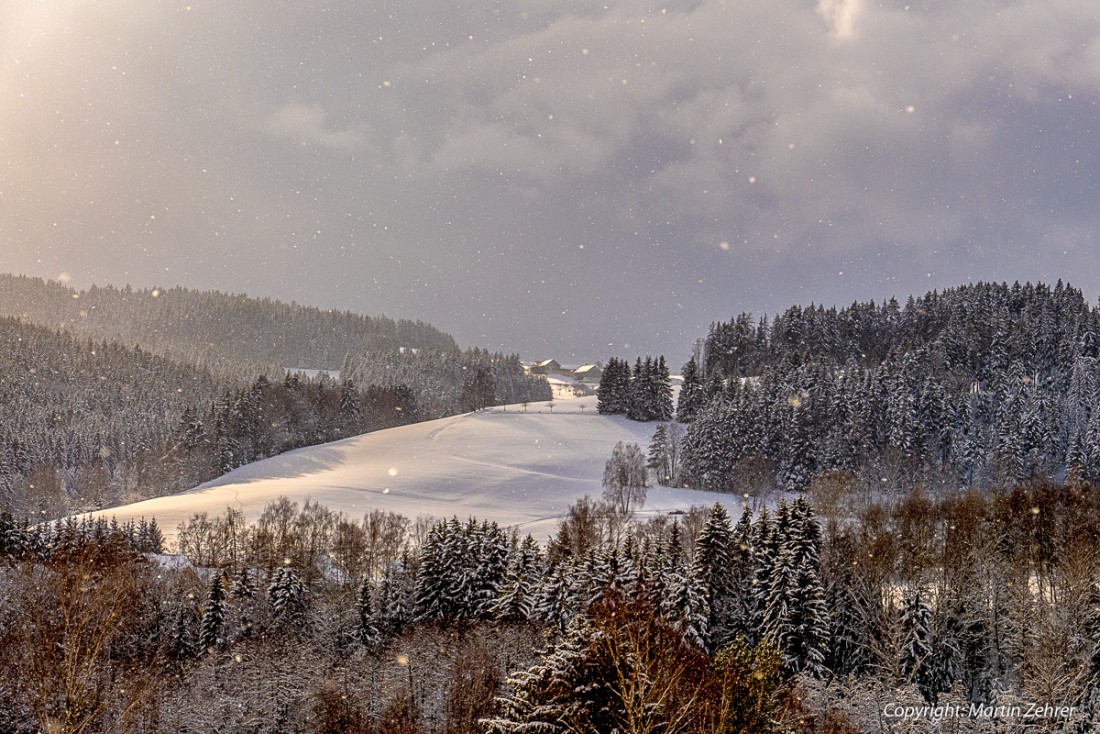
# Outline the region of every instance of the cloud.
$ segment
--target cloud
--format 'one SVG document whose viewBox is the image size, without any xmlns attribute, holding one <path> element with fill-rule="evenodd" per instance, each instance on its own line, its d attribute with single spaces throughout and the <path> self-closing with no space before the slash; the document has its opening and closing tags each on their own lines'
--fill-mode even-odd
<svg viewBox="0 0 1100 734">
<path fill-rule="evenodd" d="M 854 38 L 856 34 L 856 21 L 862 9 L 862 0 L 818 0 L 817 7 L 818 14 L 828 22 L 833 32 L 840 40 L 848 40 Z"/>
<path fill-rule="evenodd" d="M 348 151 L 360 150 L 366 147 L 368 141 L 367 136 L 362 127 L 354 126 L 341 129 L 334 129 L 327 125 L 328 115 L 322 105 L 307 105 L 296 103 L 289 103 L 277 109 L 266 118 L 263 125 L 264 130 L 272 136 L 292 140 L 302 145 L 314 145 L 335 150 Z"/>
</svg>

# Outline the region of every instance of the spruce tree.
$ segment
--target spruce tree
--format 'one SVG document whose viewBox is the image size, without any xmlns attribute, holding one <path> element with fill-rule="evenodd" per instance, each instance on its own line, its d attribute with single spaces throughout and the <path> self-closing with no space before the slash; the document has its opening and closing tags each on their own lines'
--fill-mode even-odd
<svg viewBox="0 0 1100 734">
<path fill-rule="evenodd" d="M 628 393 L 628 403 L 627 416 L 631 419 L 637 421 L 649 421 L 652 414 L 653 380 L 653 369 L 652 358 L 647 356 L 644 362 L 641 357 L 636 358 Z"/>
<path fill-rule="evenodd" d="M 672 392 L 670 373 L 665 359 L 662 354 L 655 362 L 652 368 L 651 379 L 651 386 L 652 396 L 650 400 L 649 420 L 662 421 L 666 422 L 672 420 L 674 414 L 672 398 Z"/>
<path fill-rule="evenodd" d="M 691 573 L 698 581 L 703 593 L 708 611 L 708 649 L 714 652 L 729 641 L 732 594 L 733 589 L 730 552 L 732 531 L 728 515 L 721 504 L 716 503 L 711 509 L 696 541 L 694 563 Z"/>
<path fill-rule="evenodd" d="M 271 605 L 274 618 L 279 622 L 294 627 L 303 627 L 306 622 L 306 591 L 305 587 L 297 575 L 288 567 L 284 566 L 277 569 L 274 574 L 273 579 L 267 591 L 268 599 Z"/>
<path fill-rule="evenodd" d="M 383 571 L 378 597 L 378 612 L 380 625 L 388 637 L 398 634 L 413 619 L 415 578 L 409 570 L 409 560 L 407 554 L 401 560 L 387 564 Z"/>
<path fill-rule="evenodd" d="M 441 522 L 432 527 L 421 549 L 419 566 L 417 570 L 414 595 L 412 604 L 414 618 L 421 621 L 441 621 L 447 614 L 449 601 L 446 597 L 449 593 L 443 546 L 443 533 L 446 526 Z"/>
<path fill-rule="evenodd" d="M 527 621 L 532 615 L 535 607 L 537 586 L 536 569 L 538 562 L 538 547 L 533 537 L 528 535 L 509 560 L 507 573 L 501 588 L 501 593 L 493 608 L 494 615 L 498 620 L 520 622 Z"/>
<path fill-rule="evenodd" d="M 690 423 L 705 406 L 709 399 L 697 362 L 694 358 L 683 366 L 681 373 L 683 380 L 678 398 L 676 412 L 676 420 L 682 423 Z"/>
<path fill-rule="evenodd" d="M 242 567 L 237 576 L 234 580 L 230 589 L 230 596 L 237 600 L 254 599 L 256 594 L 256 589 L 255 585 L 252 581 L 248 568 Z"/>
<path fill-rule="evenodd" d="M 668 486 L 672 481 L 671 473 L 668 441 L 669 441 L 667 424 L 661 423 L 656 427 L 648 450 L 646 467 L 653 471 L 659 485 Z"/>
<path fill-rule="evenodd" d="M 601 379 L 598 390 L 597 411 L 602 414 L 627 414 L 629 407 L 630 381 L 630 369 L 628 364 L 623 360 L 611 357 Z"/>
<path fill-rule="evenodd" d="M 560 634 L 565 631 L 575 612 L 572 589 L 575 583 L 566 564 L 559 561 L 544 575 L 535 599 L 535 615 L 551 629 Z"/>
<path fill-rule="evenodd" d="M 781 647 L 785 671 L 791 674 L 804 673 L 816 678 L 823 678 L 827 671 L 826 663 L 829 649 L 829 630 L 830 615 L 828 611 L 825 593 L 815 567 L 807 561 L 803 561 L 796 574 L 793 589 L 789 623 Z"/>
<path fill-rule="evenodd" d="M 357 608 L 357 621 L 355 631 L 355 639 L 367 649 L 374 649 L 381 641 L 381 636 L 377 627 L 371 599 L 372 595 L 372 588 L 369 580 L 364 580 L 359 592 Z"/>
<path fill-rule="evenodd" d="M 931 610 L 924 601 L 920 593 L 916 592 L 907 599 L 901 618 L 902 636 L 903 640 L 900 663 L 901 674 L 906 682 L 913 683 L 928 703 L 934 705 L 938 699 L 934 669 L 933 642 L 931 623 Z"/>
<path fill-rule="evenodd" d="M 199 640 L 199 650 L 210 651 L 215 649 L 220 640 L 220 635 L 225 621 L 226 609 L 222 574 L 218 573 L 214 577 L 211 583 L 207 601 L 201 621 Z"/>
<path fill-rule="evenodd" d="M 688 644 L 704 649 L 713 649 L 714 645 L 709 642 L 713 639 L 710 628 L 711 611 L 704 586 L 693 570 L 678 575 L 665 604 L 661 608 L 662 617 L 669 621 Z"/>
<path fill-rule="evenodd" d="M 747 506 L 733 530 L 730 549 L 731 567 L 730 633 L 733 639 L 740 636 L 750 640 L 751 634 L 753 607 L 753 585 L 754 581 L 752 512 Z"/>
<path fill-rule="evenodd" d="M 196 651 L 192 639 L 186 610 L 182 605 L 177 609 L 173 626 L 173 631 L 168 654 L 171 659 L 179 663 L 195 657 Z"/>
<path fill-rule="evenodd" d="M 471 602 L 466 616 L 475 619 L 488 619 L 493 617 L 508 569 L 508 543 L 506 535 L 495 522 L 484 521 L 473 531 L 471 522 L 471 530 L 473 550 L 469 558 L 471 567 L 469 571 Z"/>
</svg>

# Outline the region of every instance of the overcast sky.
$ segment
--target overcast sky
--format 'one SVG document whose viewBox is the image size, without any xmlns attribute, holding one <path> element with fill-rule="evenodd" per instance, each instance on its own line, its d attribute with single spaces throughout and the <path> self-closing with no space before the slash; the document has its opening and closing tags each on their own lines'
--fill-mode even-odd
<svg viewBox="0 0 1100 734">
<path fill-rule="evenodd" d="M 793 303 L 845 304 L 983 280 L 1069 280 L 1094 301 L 1100 288 L 1100 191 L 1100 3 L 1095 0 L 482 0 L 304 1 L 22 0 L 0 3 L 0 270 L 70 280 L 71 284 L 187 285 L 431 321 L 462 343 L 569 361 L 662 352 L 678 367 L 710 322 L 744 311 L 768 315 Z"/>
</svg>

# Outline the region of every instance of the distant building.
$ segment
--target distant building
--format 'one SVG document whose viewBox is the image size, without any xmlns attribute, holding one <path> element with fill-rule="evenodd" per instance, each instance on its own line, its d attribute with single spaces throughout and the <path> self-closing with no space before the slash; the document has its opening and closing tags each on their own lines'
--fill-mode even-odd
<svg viewBox="0 0 1100 734">
<path fill-rule="evenodd" d="M 578 367 L 573 371 L 573 375 L 577 380 L 588 383 L 597 383 L 601 380 L 603 372 L 602 367 L 598 364 L 589 364 Z"/>
<path fill-rule="evenodd" d="M 548 359 L 537 363 L 530 369 L 531 373 L 540 375 L 557 374 L 561 372 L 561 365 L 556 359 Z"/>
</svg>

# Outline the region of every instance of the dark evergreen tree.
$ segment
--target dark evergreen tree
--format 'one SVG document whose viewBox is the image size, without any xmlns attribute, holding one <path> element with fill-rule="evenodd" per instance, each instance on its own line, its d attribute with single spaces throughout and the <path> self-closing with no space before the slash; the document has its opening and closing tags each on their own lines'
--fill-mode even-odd
<svg viewBox="0 0 1100 734">
<path fill-rule="evenodd" d="M 307 620 L 306 616 L 307 608 L 307 593 L 304 585 L 296 573 L 288 567 L 284 566 L 276 569 L 271 583 L 267 591 L 268 600 L 271 605 L 273 617 L 279 622 L 294 627 L 300 628 L 305 626 Z"/>
<path fill-rule="evenodd" d="M 406 555 L 402 560 L 388 564 L 384 569 L 378 595 L 378 612 L 380 627 L 387 636 L 397 635 L 413 619 L 414 603 L 415 576 L 409 569 L 409 559 Z"/>
<path fill-rule="evenodd" d="M 627 416 L 631 419 L 637 421 L 648 421 L 652 419 L 654 408 L 653 402 L 654 390 L 654 365 L 651 357 L 647 356 L 644 362 L 641 357 L 636 358 L 628 393 L 628 405 Z"/>
<path fill-rule="evenodd" d="M 450 601 L 447 597 L 451 592 L 446 574 L 443 540 L 444 523 L 437 523 L 429 532 L 420 553 L 420 563 L 416 576 L 415 590 L 413 600 L 413 617 L 418 620 L 442 620 L 447 617 Z"/>
<path fill-rule="evenodd" d="M 669 370 L 663 354 L 653 363 L 652 372 L 648 414 L 649 420 L 662 421 L 671 421 L 674 415 L 672 397 L 672 391 Z"/>
<path fill-rule="evenodd" d="M 537 543 L 529 534 L 511 555 L 508 564 L 508 569 L 503 582 L 500 595 L 493 608 L 494 616 L 503 621 L 524 622 L 531 618 L 534 613 L 538 586 L 537 568 L 539 561 L 539 553 Z"/>
<path fill-rule="evenodd" d="M 372 587 L 370 581 L 365 579 L 360 588 L 357 606 L 357 618 L 355 630 L 355 639 L 367 649 L 373 649 L 382 641 L 375 619 L 372 602 Z"/>
<path fill-rule="evenodd" d="M 230 589 L 230 596 L 234 599 L 241 601 L 254 599 L 256 594 L 256 587 L 251 578 L 251 574 L 247 568 L 242 567 L 234 580 Z"/>
<path fill-rule="evenodd" d="M 216 648 L 221 639 L 221 633 L 226 619 L 226 609 L 224 591 L 223 576 L 219 573 L 212 579 L 205 608 L 202 617 L 198 642 L 200 650 L 211 651 Z"/>
<path fill-rule="evenodd" d="M 682 423 L 690 423 L 703 408 L 711 397 L 706 389 L 697 361 L 693 358 L 682 367 L 682 376 L 683 380 L 678 398 L 676 412 L 676 420 Z"/>
<path fill-rule="evenodd" d="M 661 610 L 663 616 L 681 635 L 686 643 L 705 650 L 714 648 L 711 641 L 714 637 L 710 630 L 711 612 L 705 588 L 693 570 L 677 575 Z"/>
<path fill-rule="evenodd" d="M 572 589 L 575 583 L 564 563 L 560 562 L 553 565 L 543 576 L 535 604 L 535 615 L 551 629 L 560 634 L 564 632 L 576 611 Z"/>
<path fill-rule="evenodd" d="M 169 658 L 179 664 L 194 657 L 196 653 L 190 630 L 189 615 L 184 607 L 180 605 L 174 617 L 172 634 L 168 652 Z"/>
<path fill-rule="evenodd" d="M 475 374 L 464 384 L 460 401 L 463 409 L 467 411 L 478 411 L 496 404 L 496 385 L 490 371 L 484 368 L 479 368 Z"/>
<path fill-rule="evenodd" d="M 663 486 L 667 486 L 672 483 L 670 448 L 667 424 L 661 423 L 656 428 L 648 450 L 646 466 L 653 471 L 658 483 Z"/>
<path fill-rule="evenodd" d="M 625 414 L 629 411 L 631 380 L 630 369 L 626 361 L 611 357 L 602 376 L 598 390 L 597 411 L 602 414 Z"/>
<path fill-rule="evenodd" d="M 938 699 L 934 662 L 933 639 L 931 625 L 932 613 L 919 592 L 913 594 L 907 599 L 900 619 L 903 640 L 900 664 L 902 676 L 906 681 L 914 684 L 928 703 L 934 705 Z"/>
<path fill-rule="evenodd" d="M 695 556 L 691 575 L 696 579 L 702 590 L 709 616 L 707 624 L 708 635 L 707 646 L 710 651 L 718 649 L 728 642 L 731 629 L 734 585 L 731 575 L 732 566 L 730 558 L 732 530 L 728 515 L 721 504 L 715 504 L 709 512 L 695 544 Z"/>
</svg>

